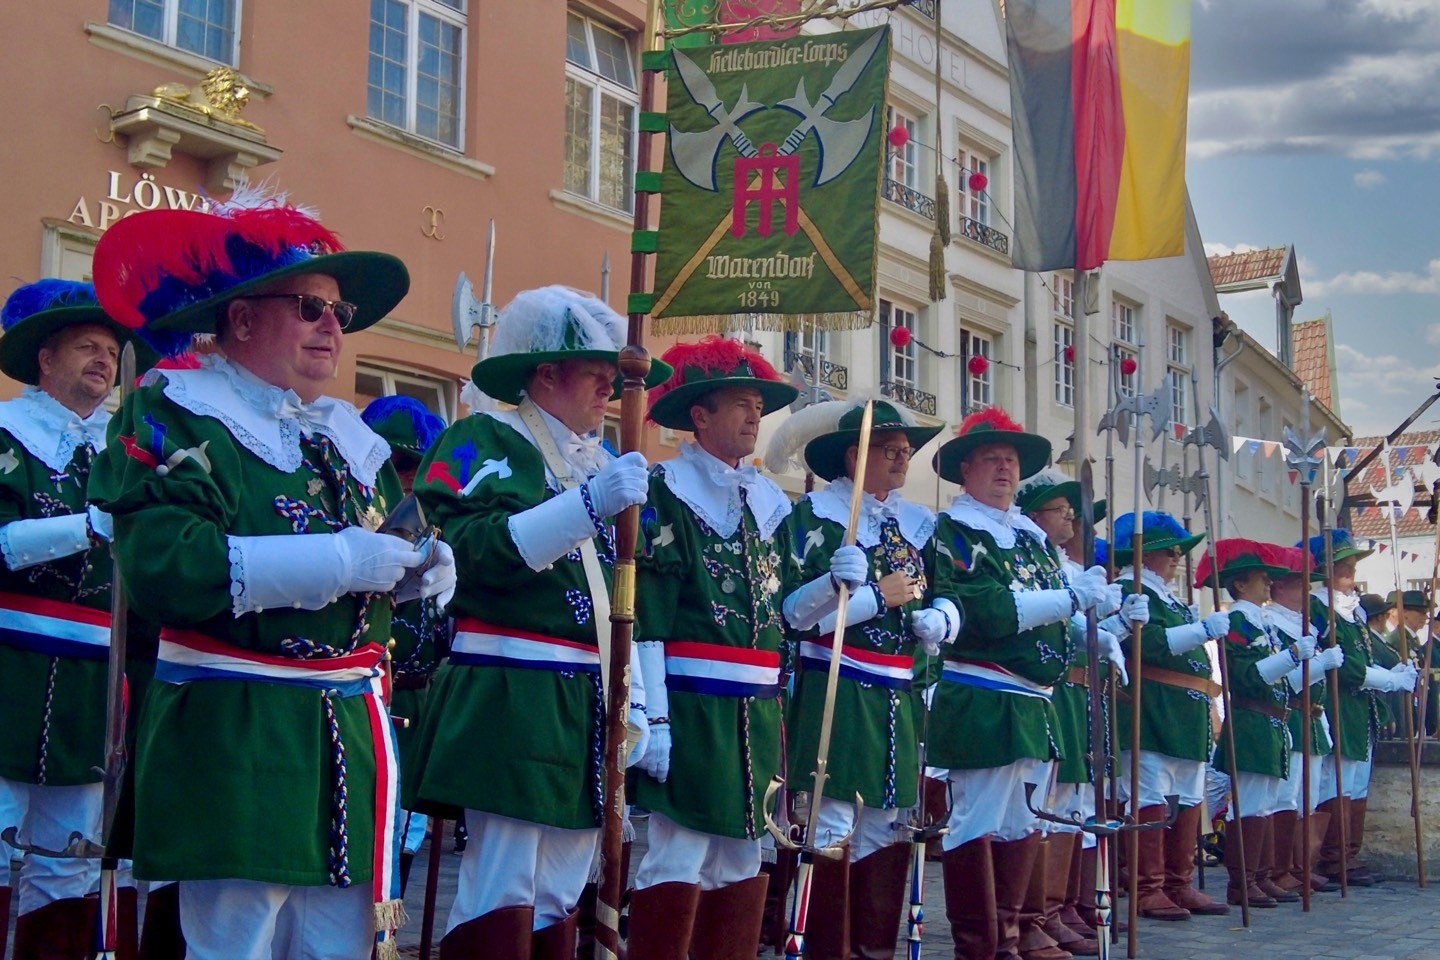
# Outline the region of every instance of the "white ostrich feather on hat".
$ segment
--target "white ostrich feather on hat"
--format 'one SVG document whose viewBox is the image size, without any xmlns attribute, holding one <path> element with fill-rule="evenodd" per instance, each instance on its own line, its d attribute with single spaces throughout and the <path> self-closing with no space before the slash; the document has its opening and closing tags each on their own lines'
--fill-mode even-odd
<svg viewBox="0 0 1440 960">
<path fill-rule="evenodd" d="M 617 351 L 626 343 L 626 320 L 593 295 L 560 285 L 553 285 L 521 292 L 499 313 L 489 347 L 489 356 L 570 350 Z"/>
<path fill-rule="evenodd" d="M 231 216 L 238 212 L 269 207 L 289 207 L 313 220 L 320 221 L 319 211 L 312 207 L 289 203 L 290 192 L 279 189 L 271 177 L 258 182 L 252 182 L 246 177 L 237 182 L 228 200 L 222 201 L 210 201 L 209 212 L 221 216 Z"/>
<path fill-rule="evenodd" d="M 772 473 L 781 473 L 791 469 L 805 469 L 803 453 L 807 444 L 818 437 L 837 431 L 841 419 L 845 414 L 863 406 L 867 400 L 884 401 L 892 407 L 906 426 L 915 426 L 916 422 L 910 411 L 902 405 L 878 394 L 862 395 L 850 399 L 827 401 L 811 404 L 790 415 L 773 434 L 764 456 L 764 467 Z"/>
<path fill-rule="evenodd" d="M 1054 467 L 1046 467 L 1037 473 L 1021 481 L 1016 488 L 1015 497 L 1017 501 L 1028 495 L 1032 491 L 1039 487 L 1046 487 L 1071 482 L 1073 478 L 1065 474 L 1061 469 Z"/>
</svg>

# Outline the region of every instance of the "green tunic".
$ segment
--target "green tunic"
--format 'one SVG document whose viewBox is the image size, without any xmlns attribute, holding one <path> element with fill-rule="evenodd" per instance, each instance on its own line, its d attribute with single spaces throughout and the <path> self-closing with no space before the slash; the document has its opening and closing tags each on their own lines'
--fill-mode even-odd
<svg viewBox="0 0 1440 960">
<path fill-rule="evenodd" d="M 434 599 L 418 599 L 397 605 L 392 615 L 391 638 L 395 645 L 391 650 L 393 686 L 390 705 L 392 717 L 408 720 L 407 726 L 396 726 L 395 737 L 403 771 L 408 769 L 407 765 L 411 752 L 410 745 L 419 727 L 427 703 L 429 682 L 447 649 L 449 637 L 449 619 L 436 612 Z"/>
<path fill-rule="evenodd" d="M 780 605 L 794 579 L 789 529 L 778 517 L 765 518 L 772 534 L 763 537 L 751 509 L 744 509 L 731 536 L 720 535 L 677 495 L 667 482 L 665 463 L 653 469 L 649 497 L 643 510 L 636 583 L 636 641 L 701 644 L 773 654 L 778 662 L 784 638 Z M 688 829 L 719 836 L 752 839 L 763 834 L 763 794 L 780 769 L 781 723 L 779 685 L 765 697 L 723 695 L 686 689 L 686 680 L 670 676 L 667 687 L 673 746 L 668 779 L 663 783 L 637 771 L 634 800 L 639 807 L 662 814 Z"/>
<path fill-rule="evenodd" d="M 1369 758 L 1370 744 L 1378 734 L 1380 717 L 1379 696 L 1376 691 L 1362 689 L 1366 667 L 1374 665 L 1371 634 L 1366 623 L 1347 620 L 1336 611 L 1335 636 L 1343 651 L 1345 659 L 1338 671 L 1340 709 L 1338 718 L 1340 754 L 1346 760 L 1363 761 Z M 1311 596 L 1312 616 L 1317 624 L 1327 624 L 1328 606 L 1319 597 Z M 1333 738 L 1337 725 L 1337 719 L 1331 699 L 1328 695 L 1324 703 Z M 1357 606 L 1356 617 L 1363 617 Z"/>
<path fill-rule="evenodd" d="M 838 682 L 824 796 L 853 804 L 857 792 L 868 809 L 889 809 L 911 807 L 916 803 L 919 733 L 915 717 L 915 702 L 905 689 L 893 688 L 841 675 Z M 907 571 L 927 583 L 924 597 L 887 609 L 865 623 L 847 624 L 842 645 L 848 649 L 914 658 L 917 643 L 909 628 L 909 616 L 931 603 L 935 556 L 932 536 L 933 522 L 927 518 L 916 538 L 924 540 L 919 548 L 904 537 L 896 519 L 882 525 L 874 544 L 864 548 L 869 559 L 869 582 L 875 582 L 894 571 Z M 802 657 L 789 714 L 788 785 L 795 791 L 812 791 L 828 675 L 829 660 Z M 845 525 L 816 514 L 816 497 L 829 494 L 812 494 L 798 504 L 792 518 L 792 540 L 804 548 L 800 585 L 828 574 L 833 553 L 844 544 Z M 831 641 L 816 627 L 796 634 L 796 641 Z"/>
<path fill-rule="evenodd" d="M 945 651 L 947 669 L 961 663 L 988 663 L 1041 688 L 1053 687 L 1065 674 L 1074 655 L 1065 620 L 1021 632 L 1012 591 L 1065 588 L 1058 557 L 1038 535 L 1017 528 L 1013 547 L 1001 547 L 992 533 L 956 519 L 954 507 L 940 517 L 935 539 L 934 593 L 956 601 L 965 618 L 958 639 Z M 1028 758 L 1046 761 L 1061 758 L 1057 715 L 1049 697 L 1004 692 L 946 680 L 939 682 L 933 699 L 928 764 L 949 769 L 997 768 Z"/>
<path fill-rule="evenodd" d="M 1207 680 L 1212 678 L 1211 660 L 1203 645 L 1180 655 L 1171 653 L 1166 636 L 1167 628 L 1195 622 L 1189 607 L 1174 597 L 1163 597 L 1151 584 L 1142 584 L 1149 603 L 1150 619 L 1141 632 L 1142 688 L 1140 727 L 1140 749 L 1180 759 L 1208 762 L 1214 744 L 1210 696 L 1198 691 L 1161 683 L 1143 675 L 1146 669 L 1153 667 Z M 1123 749 L 1132 744 L 1132 709 L 1128 701 L 1119 705 L 1118 736 Z M 1128 659 L 1131 655 L 1132 634 L 1121 639 Z M 1132 582 L 1127 574 L 1122 574 L 1118 581 L 1128 586 Z M 1135 679 L 1132 675 L 1127 693 L 1133 692 Z"/>
<path fill-rule="evenodd" d="M 1328 703 L 1327 680 L 1312 666 L 1311 673 L 1312 683 L 1310 689 L 1311 709 L 1311 756 L 1319 756 L 1330 752 L 1332 745 L 1326 726 L 1322 721 L 1324 705 Z M 1287 686 L 1290 708 L 1287 724 L 1292 752 L 1302 752 L 1303 723 L 1302 698 Z M 1294 646 L 1296 640 L 1286 629 L 1277 629 L 1277 634 L 1286 648 Z M 1285 608 L 1277 608 L 1272 605 L 1276 615 L 1289 616 L 1292 612 Z M 1294 613 L 1295 628 L 1299 630 L 1299 613 Z"/>
<path fill-rule="evenodd" d="M 461 809 L 471 809 L 544 825 L 570 829 L 595 828 L 601 823 L 600 764 L 604 708 L 598 674 L 506 665 L 461 665 L 455 651 L 435 675 L 402 791 L 402 804 L 409 809 L 452 817 Z M 578 548 L 539 573 L 530 569 L 511 536 L 508 519 L 554 497 L 539 450 L 514 427 L 492 415 L 475 415 L 457 421 L 438 440 L 420 466 L 414 488 L 431 521 L 439 525 L 456 558 L 458 588 L 448 611 L 458 622 L 471 617 L 500 630 L 511 627 L 595 649 L 597 637 L 591 597 Z M 612 578 L 613 552 L 609 536 L 595 538 L 607 591 Z M 489 471 L 467 497 L 459 491 L 474 475 Z"/>
<path fill-rule="evenodd" d="M 4 722 L 0 724 L 0 777 L 22 783 L 64 786 L 99 782 L 96 770 L 103 762 L 108 648 L 96 646 L 89 656 L 55 656 L 21 647 L 0 636 L 0 703 L 4 703 Z M 9 431 L 0 430 L 0 527 L 15 521 L 75 514 L 85 510 L 86 487 L 94 453 L 89 445 L 79 445 L 66 468 L 55 471 L 29 452 Z M 0 563 L 0 592 L 67 603 L 109 612 L 111 565 L 108 548 L 102 544 L 61 559 L 15 571 Z"/>
<path fill-rule="evenodd" d="M 1222 736 L 1233 726 L 1238 771 L 1283 779 L 1289 775 L 1289 731 L 1285 714 L 1288 697 L 1288 681 L 1283 678 L 1277 683 L 1267 683 L 1256 668 L 1259 661 L 1282 650 L 1283 646 L 1273 630 L 1254 621 L 1265 617 L 1258 606 L 1246 603 L 1243 613 L 1238 602 L 1230 611 L 1230 630 L 1225 638 L 1231 686 L 1231 713 L 1224 722 Z M 1228 750 L 1218 750 L 1215 759 L 1216 769 L 1229 774 Z M 1278 712 L 1283 716 L 1272 716 L 1254 707 L 1262 707 Z"/>
<path fill-rule="evenodd" d="M 377 762 L 368 696 L 334 697 L 310 686 L 232 679 L 197 679 L 182 683 L 152 682 L 139 721 L 136 756 L 136 875 L 144 879 L 239 879 L 295 885 L 324 885 L 347 873 L 352 884 L 371 881 L 375 835 Z M 361 485 L 330 439 L 296 439 L 301 463 L 292 473 L 276 467 L 245 447 L 220 420 L 185 409 L 164 395 L 164 377 L 131 395 L 111 425 L 113 441 L 96 460 L 90 491 L 92 500 L 115 517 L 117 556 L 130 602 L 166 627 L 194 631 L 230 648 L 303 660 L 331 656 L 388 639 L 391 602 L 348 593 L 319 611 L 273 608 L 235 616 L 228 536 L 329 535 L 339 527 L 374 522 L 386 504 L 376 487 Z M 332 817 L 344 809 L 344 845 L 332 845 Z"/>
</svg>

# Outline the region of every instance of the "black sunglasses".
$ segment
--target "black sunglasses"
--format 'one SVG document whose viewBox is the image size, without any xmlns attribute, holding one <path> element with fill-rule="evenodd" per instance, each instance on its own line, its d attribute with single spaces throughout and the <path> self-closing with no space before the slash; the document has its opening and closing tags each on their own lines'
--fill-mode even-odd
<svg viewBox="0 0 1440 960">
<path fill-rule="evenodd" d="M 295 300 L 298 305 L 298 313 L 301 320 L 308 323 L 316 323 L 322 318 L 327 309 L 331 311 L 342 329 L 346 329 L 353 319 L 359 308 L 355 304 L 339 300 L 331 301 L 314 294 L 277 294 L 259 294 L 244 296 L 239 299 L 280 299 Z"/>
</svg>

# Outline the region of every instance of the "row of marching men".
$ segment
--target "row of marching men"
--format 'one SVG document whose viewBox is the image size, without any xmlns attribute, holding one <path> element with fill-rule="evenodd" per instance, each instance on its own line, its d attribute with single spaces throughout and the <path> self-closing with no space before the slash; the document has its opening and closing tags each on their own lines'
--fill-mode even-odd
<svg viewBox="0 0 1440 960">
<path fill-rule="evenodd" d="M 611 517 L 641 507 L 630 728 L 634 802 L 651 814 L 629 903 L 630 957 L 744 956 L 759 939 L 769 880 L 762 867 L 769 782 L 808 791 L 826 715 L 835 720 L 827 782 L 814 807 L 812 846 L 837 846 L 841 856 L 816 858 L 804 946 L 811 957 L 892 955 L 912 861 L 906 815 L 921 799 L 921 760 L 944 781 L 946 911 L 960 957 L 1055 957 L 1086 950 L 1084 837 L 1049 839 L 1024 800 L 1030 782 L 1053 812 L 1088 816 L 1081 618 L 1102 616 L 1101 653 L 1118 666 L 1131 625 L 1144 624 L 1146 671 L 1137 818 L 1153 817 L 1163 794 L 1181 794 L 1182 818 L 1138 857 L 1145 916 L 1216 908 L 1189 885 L 1200 788 L 1211 742 L 1206 641 L 1233 637 L 1231 617 L 1196 618 L 1167 585 L 1190 536 L 1154 521 L 1145 523 L 1145 601 L 1125 601 L 1100 569 L 1064 564 L 1056 540 L 1074 526 L 1061 478 L 1042 474 L 1050 444 L 993 410 L 968 419 L 934 455 L 937 472 L 965 489 L 940 516 L 900 496 L 911 459 L 939 434 L 887 401 L 874 404 L 867 462 L 859 464 L 861 405 L 813 404 L 775 433 L 771 469 L 794 457 L 827 485 L 796 503 L 752 465 L 761 420 L 796 397 L 762 356 L 732 340 L 680 345 L 649 366 L 650 420 L 695 438 L 653 470 L 639 453 L 610 454 L 596 436 L 618 386 L 625 322 L 600 300 L 559 286 L 524 292 L 503 310 L 472 381 L 497 407 L 449 426 L 414 464 L 432 425 L 393 405 L 369 418 L 324 393 L 339 369 L 344 336 L 383 319 L 408 291 L 406 268 L 387 254 L 350 251 L 309 215 L 273 199 L 212 210 L 140 213 L 111 227 L 95 250 L 94 286 L 39 283 L 7 300 L 0 368 L 29 387 L 0 409 L 0 552 L 3 818 L 23 845 L 59 852 L 72 832 L 97 837 L 108 812 L 93 769 L 101 765 L 111 552 L 129 599 L 133 777 L 109 852 L 128 854 L 175 935 L 146 953 L 200 958 L 394 955 L 406 811 L 465 816 L 470 836 L 440 949 L 443 957 L 571 958 L 603 813 L 604 650 L 616 560 Z M 93 863 L 34 852 L 22 861 L 16 956 L 80 955 Z M 173 359 L 200 333 L 211 343 L 202 357 L 160 363 L 110 417 L 104 407 L 124 342 Z M 433 645 L 442 613 L 455 623 L 447 663 L 430 678 L 428 655 L 395 647 L 393 691 L 384 661 L 410 610 Z M 381 531 L 404 498 L 393 457 L 413 470 L 413 490 L 444 540 Z M 1359 800 L 1369 726 L 1346 722 L 1344 795 Z M 841 684 L 832 702 L 822 681 L 838 648 Z M 386 708 L 409 720 L 401 758 Z M 1348 676 L 1369 659 L 1341 636 Z M 832 642 L 842 592 L 849 598 L 845 633 Z M 1364 804 L 1327 801 L 1353 822 Z M 1066 896 L 1043 880 L 1071 878 Z"/>
</svg>

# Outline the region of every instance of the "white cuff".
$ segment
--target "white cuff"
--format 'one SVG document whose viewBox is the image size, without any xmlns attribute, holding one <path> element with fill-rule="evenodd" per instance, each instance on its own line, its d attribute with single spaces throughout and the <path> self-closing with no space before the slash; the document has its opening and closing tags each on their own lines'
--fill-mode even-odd
<svg viewBox="0 0 1440 960">
<path fill-rule="evenodd" d="M 1180 655 L 1202 646 L 1208 640 L 1203 622 L 1170 627 L 1166 629 L 1166 639 L 1170 652 L 1174 655 Z"/>
<path fill-rule="evenodd" d="M 1015 592 L 1013 596 L 1017 614 L 1018 632 L 1023 633 L 1041 626 L 1066 620 L 1072 615 L 1073 603 L 1071 593 L 1067 590 L 1052 589 L 1046 590 Z"/>
<path fill-rule="evenodd" d="M 816 625 L 828 614 L 833 613 L 837 602 L 837 593 L 831 575 L 826 573 L 796 589 L 783 601 L 782 612 L 790 627 L 797 630 L 806 630 Z"/>
<path fill-rule="evenodd" d="M 1360 690 L 1372 690 L 1380 692 L 1392 692 L 1397 689 L 1394 675 L 1387 669 L 1375 666 L 1365 666 L 1365 678 L 1361 685 Z"/>
<path fill-rule="evenodd" d="M 644 676 L 645 711 L 647 719 L 666 718 L 670 717 L 666 679 L 665 651 L 664 642 L 647 641 L 636 645 L 637 659 Z"/>
<path fill-rule="evenodd" d="M 530 569 L 537 572 L 547 569 L 557 560 L 573 551 L 584 541 L 594 537 L 597 531 L 585 507 L 581 492 L 577 486 L 528 510 L 512 515 L 508 521 L 508 531 L 522 558 Z"/>
<path fill-rule="evenodd" d="M 329 534 L 305 534 L 246 537 L 228 536 L 233 611 L 236 616 L 278 607 L 318 610 L 334 602 L 345 589 L 348 579 L 343 538 Z"/>
<path fill-rule="evenodd" d="M 964 623 L 963 615 L 955 603 L 946 597 L 936 597 L 931 604 L 931 608 L 941 611 L 948 618 L 946 634 L 941 639 L 941 644 L 953 643 L 958 637 Z"/>
<path fill-rule="evenodd" d="M 1296 666 L 1296 661 L 1288 651 L 1282 651 L 1259 660 L 1255 665 L 1262 679 L 1268 684 L 1274 684 L 1287 676 Z"/>
<path fill-rule="evenodd" d="M 883 611 L 880 604 L 878 590 L 873 583 L 866 582 L 849 594 L 846 609 L 846 629 L 874 618 Z M 837 610 L 833 609 L 819 621 L 817 627 L 821 636 L 834 632 Z"/>
<path fill-rule="evenodd" d="M 88 550 L 90 543 L 86 512 L 62 516 L 17 520 L 0 528 L 0 550 L 8 567 L 15 571 L 50 562 Z"/>
<path fill-rule="evenodd" d="M 643 715 L 648 703 L 648 687 L 646 677 L 647 669 L 640 659 L 639 651 L 643 644 L 636 643 L 632 647 L 629 676 L 629 707 L 633 710 L 639 710 Z M 663 672 L 660 676 L 660 681 L 663 685 Z"/>
</svg>

